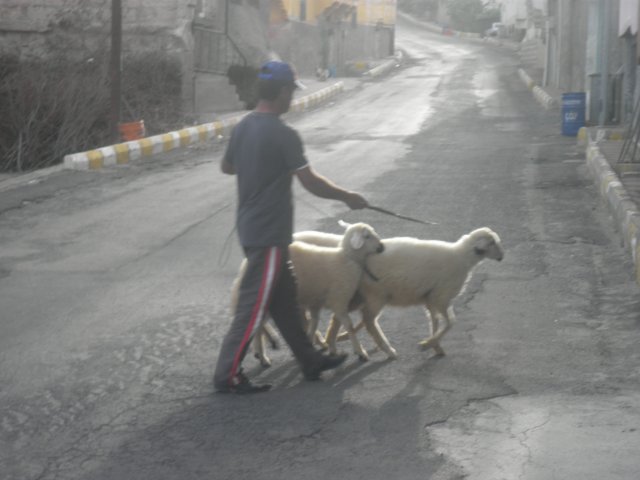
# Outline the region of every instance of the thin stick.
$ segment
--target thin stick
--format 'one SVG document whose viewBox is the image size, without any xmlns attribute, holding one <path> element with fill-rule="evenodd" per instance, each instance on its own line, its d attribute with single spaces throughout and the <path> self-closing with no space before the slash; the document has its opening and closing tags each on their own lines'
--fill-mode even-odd
<svg viewBox="0 0 640 480">
<path fill-rule="evenodd" d="M 408 216 L 402 215 L 380 207 L 370 205 L 366 208 L 373 210 L 398 218 L 409 221 L 426 225 L 438 225 L 438 223 L 430 221 L 426 221 L 413 218 Z"/>
</svg>

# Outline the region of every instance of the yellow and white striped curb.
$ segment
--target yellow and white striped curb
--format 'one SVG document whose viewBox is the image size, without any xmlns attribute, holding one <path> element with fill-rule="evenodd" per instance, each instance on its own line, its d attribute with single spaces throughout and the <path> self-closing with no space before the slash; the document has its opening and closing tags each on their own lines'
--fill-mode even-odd
<svg viewBox="0 0 640 480">
<path fill-rule="evenodd" d="M 477 33 L 458 31 L 453 31 L 456 36 L 463 38 L 466 38 L 479 39 L 483 36 Z"/>
<path fill-rule="evenodd" d="M 587 144 L 591 142 L 598 143 L 604 141 L 623 141 L 626 137 L 626 132 L 622 129 L 618 128 L 586 127 L 581 127 L 578 132 L 577 137 L 577 142 L 578 146 L 587 146 Z"/>
<path fill-rule="evenodd" d="M 173 150 L 177 148 L 214 139 L 221 135 L 228 134 L 244 115 L 224 120 L 208 123 L 142 139 L 104 147 L 94 150 L 64 156 L 64 165 L 66 169 L 87 170 L 94 170 L 109 166 L 126 164 L 134 160 Z"/>
<path fill-rule="evenodd" d="M 521 79 L 525 84 L 532 92 L 537 101 L 544 107 L 547 109 L 549 109 L 556 105 L 555 99 L 549 95 L 546 91 L 536 84 L 527 73 L 526 71 L 520 68 L 518 72 Z"/>
<path fill-rule="evenodd" d="M 395 58 L 388 60 L 381 64 L 367 71 L 364 75 L 368 77 L 376 77 L 387 73 L 396 67 L 399 61 Z"/>
<path fill-rule="evenodd" d="M 582 147 L 586 147 L 589 139 L 589 131 L 587 127 L 581 127 L 578 131 L 576 138 L 577 142 L 577 146 Z"/>
<path fill-rule="evenodd" d="M 625 136 L 625 132 L 619 129 L 615 129 L 603 128 L 598 127 L 595 131 L 596 135 L 595 142 L 608 141 L 615 141 L 624 140 Z"/>
<path fill-rule="evenodd" d="M 290 111 L 295 112 L 300 112 L 318 105 L 324 102 L 328 99 L 336 95 L 344 90 L 344 82 L 340 81 L 330 86 L 308 95 L 295 100 L 291 103 Z"/>
<path fill-rule="evenodd" d="M 521 79 L 530 90 L 534 89 L 535 84 L 534 82 L 524 69 L 518 69 L 518 72 Z"/>
<path fill-rule="evenodd" d="M 104 147 L 93 150 L 68 155 L 64 156 L 64 168 L 79 170 L 96 170 L 107 166 L 127 164 L 142 157 L 147 157 L 166 152 L 193 144 L 204 142 L 223 136 L 228 136 L 232 129 L 247 113 L 244 113 L 224 120 L 208 123 L 142 139 Z M 313 107 L 344 90 L 344 82 L 338 82 L 319 91 L 293 101 L 290 110 L 294 112 L 300 112 Z"/>
<path fill-rule="evenodd" d="M 600 150 L 596 142 L 590 141 L 586 149 L 587 166 L 597 185 L 601 197 L 606 203 L 619 231 L 620 231 L 625 247 L 630 251 L 634 266 L 636 283 L 640 286 L 640 212 L 637 205 L 628 194 L 618 176 Z"/>
<path fill-rule="evenodd" d="M 556 103 L 554 99 L 545 91 L 537 85 L 535 85 L 532 90 L 534 96 L 544 107 L 548 109 L 553 107 Z"/>
<path fill-rule="evenodd" d="M 443 34 L 446 32 L 450 32 L 451 36 L 475 40 L 485 43 L 486 42 L 502 47 L 508 48 L 514 51 L 518 51 L 520 46 L 511 42 L 484 36 L 478 33 L 453 30 L 434 23 L 421 20 L 415 18 L 411 15 L 398 10 L 396 13 L 398 17 L 401 17 L 412 23 L 435 33 Z"/>
</svg>

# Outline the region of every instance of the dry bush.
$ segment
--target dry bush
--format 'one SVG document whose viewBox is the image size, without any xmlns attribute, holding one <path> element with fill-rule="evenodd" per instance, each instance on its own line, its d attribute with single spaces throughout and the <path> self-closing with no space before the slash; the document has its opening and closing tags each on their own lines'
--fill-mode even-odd
<svg viewBox="0 0 640 480">
<path fill-rule="evenodd" d="M 3 114 L 0 118 L 0 171 L 18 171 L 35 169 L 59 163 L 64 155 L 74 150 L 78 151 L 103 142 L 107 131 L 104 124 L 105 109 L 108 105 L 107 89 L 105 85 L 105 76 L 100 67 L 91 63 L 71 64 L 54 60 L 42 61 L 18 61 L 14 59 L 6 58 L 0 60 L 0 110 Z"/>
<path fill-rule="evenodd" d="M 0 171 L 20 171 L 37 169 L 60 163 L 66 154 L 97 148 L 109 144 L 109 73 L 105 59 L 75 62 L 62 58 L 42 60 L 18 60 L 12 57 L 2 57 L 0 61 L 0 127 Z M 144 119 L 149 135 L 179 128 L 184 124 L 181 103 L 181 78 L 179 62 L 157 54 L 147 54 L 125 59 L 123 73 L 123 121 Z"/>
<path fill-rule="evenodd" d="M 175 57 L 169 57 L 161 52 L 132 55 L 126 58 L 123 63 L 122 83 L 123 97 L 122 122 L 144 120 L 146 130 L 148 135 L 163 133 L 180 128 L 186 123 L 183 112 L 181 95 L 182 91 L 182 85 L 181 62 Z"/>
</svg>

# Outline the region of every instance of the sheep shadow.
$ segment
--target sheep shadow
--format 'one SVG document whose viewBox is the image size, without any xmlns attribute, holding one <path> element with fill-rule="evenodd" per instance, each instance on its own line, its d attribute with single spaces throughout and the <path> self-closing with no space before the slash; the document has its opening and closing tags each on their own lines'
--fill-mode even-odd
<svg viewBox="0 0 640 480">
<path fill-rule="evenodd" d="M 321 381 L 317 382 L 304 382 L 311 383 L 329 384 L 335 386 L 340 383 L 346 388 L 362 380 L 393 361 L 389 359 L 362 361 L 350 354 L 345 363 L 336 370 L 323 372 Z M 297 362 L 293 359 L 282 361 L 282 359 L 276 359 L 278 366 L 273 366 L 266 368 L 259 365 L 254 366 L 247 370 L 249 377 L 256 380 L 256 382 L 264 382 L 273 383 L 275 389 L 292 388 L 301 383 L 301 374 Z"/>
</svg>

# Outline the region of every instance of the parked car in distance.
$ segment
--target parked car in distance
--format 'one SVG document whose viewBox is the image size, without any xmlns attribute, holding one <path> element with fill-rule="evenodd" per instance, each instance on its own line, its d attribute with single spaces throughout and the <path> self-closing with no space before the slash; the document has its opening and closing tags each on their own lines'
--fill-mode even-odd
<svg viewBox="0 0 640 480">
<path fill-rule="evenodd" d="M 485 35 L 491 37 L 500 37 L 504 36 L 505 29 L 505 25 L 503 23 L 499 22 L 494 22 L 490 28 L 486 30 Z"/>
</svg>

